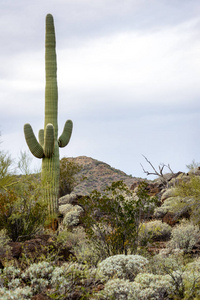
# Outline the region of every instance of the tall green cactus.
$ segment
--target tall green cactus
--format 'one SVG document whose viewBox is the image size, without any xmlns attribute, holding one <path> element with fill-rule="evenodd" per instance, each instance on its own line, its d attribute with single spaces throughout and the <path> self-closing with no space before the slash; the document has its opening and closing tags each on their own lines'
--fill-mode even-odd
<svg viewBox="0 0 200 300">
<path fill-rule="evenodd" d="M 48 202 L 49 215 L 52 216 L 58 211 L 58 202 L 59 180 L 60 167 L 59 164 L 59 147 L 65 147 L 68 143 L 70 139 L 73 125 L 71 120 L 66 121 L 63 132 L 58 139 L 58 126 L 57 122 L 58 108 L 57 110 L 58 102 L 57 75 L 56 49 L 55 48 L 56 44 L 55 39 L 55 34 L 53 16 L 49 13 L 46 17 L 46 28 L 45 51 L 45 64 L 46 76 L 45 99 L 45 114 L 44 129 L 39 130 L 39 144 L 34 134 L 30 124 L 25 124 L 24 129 L 25 139 L 30 150 L 33 155 L 38 158 L 42 158 L 42 180 L 44 188 L 44 200 Z"/>
</svg>

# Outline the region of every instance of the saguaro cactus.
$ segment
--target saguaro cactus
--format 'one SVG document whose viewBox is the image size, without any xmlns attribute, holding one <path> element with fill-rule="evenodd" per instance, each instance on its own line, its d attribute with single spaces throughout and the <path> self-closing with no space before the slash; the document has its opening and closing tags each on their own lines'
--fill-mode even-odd
<svg viewBox="0 0 200 300">
<path fill-rule="evenodd" d="M 42 179 L 44 190 L 44 200 L 48 202 L 49 215 L 52 216 L 57 212 L 58 208 L 59 172 L 60 174 L 59 159 L 59 147 L 65 147 L 68 143 L 70 139 L 73 125 L 71 120 L 66 121 L 63 132 L 58 139 L 58 126 L 57 122 L 58 108 L 57 70 L 56 53 L 56 46 L 54 25 L 53 16 L 49 13 L 46 17 L 46 28 L 45 51 L 45 64 L 46 76 L 45 99 L 45 112 L 44 129 L 39 130 L 39 142 L 37 141 L 30 124 L 25 124 L 24 129 L 25 139 L 30 150 L 33 155 L 38 158 L 42 158 Z"/>
</svg>

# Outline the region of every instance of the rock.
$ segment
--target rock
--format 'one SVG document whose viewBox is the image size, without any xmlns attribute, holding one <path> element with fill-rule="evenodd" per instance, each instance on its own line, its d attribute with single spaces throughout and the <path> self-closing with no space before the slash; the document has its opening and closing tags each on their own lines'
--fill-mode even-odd
<svg viewBox="0 0 200 300">
<path fill-rule="evenodd" d="M 50 300 L 53 298 L 51 298 L 46 295 L 42 294 L 38 294 L 34 296 L 30 299 L 33 300 Z"/>
<path fill-rule="evenodd" d="M 22 251 L 22 247 L 20 242 L 9 242 L 8 244 L 11 248 L 11 255 L 13 258 L 17 258 L 18 259 L 21 255 Z"/>
<path fill-rule="evenodd" d="M 166 223 L 171 226 L 175 225 L 178 221 L 178 220 L 175 214 L 171 212 L 167 212 L 163 218 L 162 221 Z"/>
<path fill-rule="evenodd" d="M 161 202 L 163 202 L 168 198 L 176 196 L 175 195 L 175 188 L 171 188 L 164 190 L 164 192 L 162 194 L 161 198 Z"/>
<path fill-rule="evenodd" d="M 11 249 L 10 249 L 9 253 L 5 253 L 1 255 L 0 256 L 0 268 L 3 268 L 5 259 L 14 260 L 18 260 L 24 256 L 28 259 L 33 259 L 31 260 L 36 261 L 39 259 L 43 256 L 47 256 L 52 252 L 56 253 L 57 257 L 58 256 L 60 261 L 66 261 L 68 260 L 70 256 L 74 256 L 71 252 L 71 246 L 67 244 L 66 246 L 59 244 L 49 235 L 37 235 L 39 236 L 35 236 L 35 238 L 28 240 L 24 242 L 9 242 L 8 245 L 9 245 Z"/>
<path fill-rule="evenodd" d="M 69 204 L 75 205 L 79 203 L 77 201 L 78 197 L 75 193 L 71 193 L 71 194 L 66 195 L 60 198 L 59 199 L 58 201 L 60 207 L 60 205 Z"/>
</svg>

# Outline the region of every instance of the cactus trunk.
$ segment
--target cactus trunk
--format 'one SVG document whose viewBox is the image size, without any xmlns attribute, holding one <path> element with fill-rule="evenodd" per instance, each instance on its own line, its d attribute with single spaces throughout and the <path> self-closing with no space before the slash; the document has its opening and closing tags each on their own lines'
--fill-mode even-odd
<svg viewBox="0 0 200 300">
<path fill-rule="evenodd" d="M 54 217 L 58 210 L 59 175 L 60 171 L 59 164 L 59 147 L 65 147 L 68 143 L 70 139 L 72 131 L 72 121 L 68 120 L 65 124 L 63 132 L 58 140 L 58 126 L 57 122 L 58 108 L 58 99 L 57 76 L 56 47 L 55 34 L 53 16 L 49 14 L 46 17 L 46 28 L 45 51 L 45 64 L 46 76 L 45 99 L 45 112 L 44 129 L 39 130 L 39 144 L 30 125 L 25 123 L 24 128 L 25 137 L 29 148 L 33 155 L 38 158 L 42 158 L 42 180 L 44 191 L 44 200 L 48 203 L 49 217 Z"/>
<path fill-rule="evenodd" d="M 59 186 L 59 151 L 57 139 L 58 131 L 57 117 L 58 113 L 58 99 L 57 76 L 56 48 L 55 33 L 53 19 L 52 15 L 47 15 L 46 20 L 46 27 L 45 50 L 45 66 L 46 76 L 45 99 L 45 113 L 44 128 L 46 128 L 48 124 L 52 124 L 54 129 L 54 146 L 53 155 L 50 157 L 44 157 L 42 161 L 42 179 L 44 190 L 44 196 L 46 201 L 48 201 L 48 206 L 50 215 L 53 215 L 58 209 L 58 201 L 57 201 Z M 47 130 L 44 133 L 44 141 L 47 137 Z"/>
</svg>

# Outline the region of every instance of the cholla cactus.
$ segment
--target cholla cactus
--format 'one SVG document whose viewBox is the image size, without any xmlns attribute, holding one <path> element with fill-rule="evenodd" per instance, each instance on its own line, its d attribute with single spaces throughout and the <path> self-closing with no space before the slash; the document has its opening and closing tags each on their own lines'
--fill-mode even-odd
<svg viewBox="0 0 200 300">
<path fill-rule="evenodd" d="M 58 104 L 57 77 L 57 72 L 56 53 L 55 48 L 56 44 L 55 39 L 55 34 L 53 17 L 50 13 L 46 17 L 46 30 L 45 53 L 46 82 L 45 95 L 45 114 L 44 129 L 39 130 L 39 144 L 34 134 L 30 124 L 25 124 L 24 127 L 25 138 L 28 146 L 33 155 L 38 158 L 42 158 L 42 179 L 44 186 L 44 200 L 48 202 L 49 215 L 52 216 L 58 211 L 58 200 L 59 178 L 60 169 L 59 166 L 59 147 L 65 147 L 68 143 L 70 139 L 72 131 L 72 121 L 68 120 L 65 124 L 62 135 L 58 138 L 58 131 L 57 116 L 58 112 L 57 108 Z"/>
</svg>

